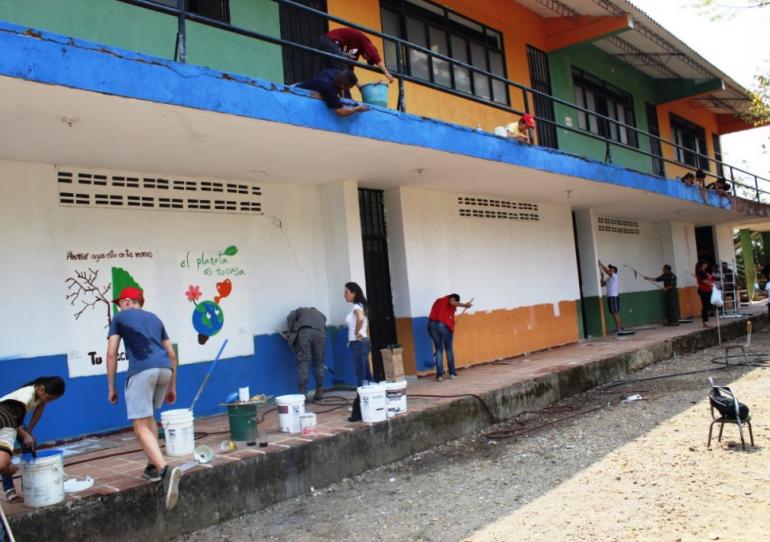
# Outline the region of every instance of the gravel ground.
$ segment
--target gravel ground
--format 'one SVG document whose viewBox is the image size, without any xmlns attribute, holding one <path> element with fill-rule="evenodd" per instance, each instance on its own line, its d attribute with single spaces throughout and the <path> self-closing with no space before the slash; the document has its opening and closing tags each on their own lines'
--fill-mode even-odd
<svg viewBox="0 0 770 542">
<path fill-rule="evenodd" d="M 481 540 L 714 540 L 709 518 L 700 518 L 702 538 L 688 538 L 689 534 L 660 538 L 660 534 L 675 533 L 677 529 L 658 531 L 649 539 L 629 526 L 618 539 L 614 531 L 587 530 L 580 519 L 595 527 L 592 517 L 597 506 L 605 508 L 595 515 L 611 525 L 630 525 L 635 504 L 600 486 L 616 481 L 612 469 L 602 466 L 610 460 L 624 475 L 634 490 L 638 487 L 631 469 L 617 454 L 653 433 L 657 435 L 648 448 L 632 454 L 647 487 L 666 486 L 673 466 L 661 463 L 658 456 L 668 437 L 678 439 L 679 445 L 710 455 L 705 446 L 710 417 L 704 401 L 711 372 L 628 384 L 571 397 L 539 413 L 528 414 L 475 435 L 449 443 L 296 498 L 246 516 L 178 538 L 177 542 L 276 540 L 290 542 L 325 540 L 442 541 L 474 539 Z M 636 379 L 682 371 L 712 367 L 711 359 L 724 353 L 720 347 L 673 358 L 634 374 Z M 663 517 L 673 517 L 682 527 L 687 525 L 688 505 L 677 498 L 677 506 L 663 510 Z M 714 371 L 720 384 L 732 382 L 751 371 L 747 366 Z M 770 333 L 755 333 L 751 352 L 770 352 Z M 727 426 L 722 444 L 711 448 L 732 450 L 737 436 L 737 428 Z M 536 535 L 555 518 L 569 518 L 547 536 Z M 490 431 L 510 431 L 514 436 L 492 441 L 485 435 Z M 699 473 L 699 490 L 707 495 L 710 473 Z M 764 441 L 767 431 L 755 420 L 755 440 Z M 758 368 L 748 378 L 770 380 L 770 373 Z M 686 427 L 668 422 L 690 415 Z M 644 399 L 620 404 L 623 399 L 637 393 Z M 614 501 L 624 504 L 617 511 L 604 504 Z M 720 525 L 725 514 L 714 514 L 713 525 Z M 765 509 L 760 525 L 770 526 Z M 593 533 L 586 539 L 578 532 Z M 753 406 L 752 400 L 738 397 Z"/>
</svg>

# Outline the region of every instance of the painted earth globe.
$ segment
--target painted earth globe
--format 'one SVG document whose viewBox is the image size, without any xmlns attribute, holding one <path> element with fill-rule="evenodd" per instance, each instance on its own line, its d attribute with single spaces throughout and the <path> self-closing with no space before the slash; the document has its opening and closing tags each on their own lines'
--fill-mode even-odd
<svg viewBox="0 0 770 542">
<path fill-rule="evenodd" d="M 192 317 L 192 321 L 194 328 L 199 334 L 199 343 L 204 344 L 208 338 L 215 335 L 222 329 L 224 321 L 224 314 L 222 308 L 216 303 L 209 300 L 200 303 L 195 307 Z"/>
</svg>

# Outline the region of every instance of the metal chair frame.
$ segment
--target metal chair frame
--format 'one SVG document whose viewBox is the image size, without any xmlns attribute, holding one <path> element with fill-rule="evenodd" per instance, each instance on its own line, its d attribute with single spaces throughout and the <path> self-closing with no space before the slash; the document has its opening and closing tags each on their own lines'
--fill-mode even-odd
<svg viewBox="0 0 770 542">
<path fill-rule="evenodd" d="M 729 352 L 732 350 L 740 350 L 744 358 L 744 362 L 748 364 L 749 362 L 746 352 L 746 348 L 750 347 L 751 343 L 752 327 L 752 323 L 749 319 L 746 326 L 747 332 L 747 340 L 745 344 L 739 345 L 725 345 L 724 348 L 725 357 L 724 361 L 725 367 L 729 366 Z"/>
<path fill-rule="evenodd" d="M 751 446 L 754 446 L 753 434 L 750 414 L 741 420 L 739 403 L 735 395 L 729 387 L 723 386 L 719 386 L 714 383 L 713 378 L 709 378 L 709 382 L 711 386 L 709 393 L 710 408 L 712 419 L 709 430 L 707 447 L 710 448 L 711 444 L 712 434 L 714 425 L 720 423 L 720 428 L 718 436 L 718 442 L 721 442 L 723 430 L 725 423 L 730 423 L 738 426 L 743 451 L 746 450 L 743 428 L 744 422 L 748 427 L 750 438 Z M 714 405 L 716 391 L 723 393 L 727 399 L 731 399 L 734 405 L 735 411 L 735 417 L 723 415 L 717 416 L 714 411 L 719 412 Z"/>
</svg>

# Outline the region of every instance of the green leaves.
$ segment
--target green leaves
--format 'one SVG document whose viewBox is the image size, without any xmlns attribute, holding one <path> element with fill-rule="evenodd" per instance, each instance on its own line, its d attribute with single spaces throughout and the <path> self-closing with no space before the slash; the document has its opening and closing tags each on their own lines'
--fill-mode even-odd
<svg viewBox="0 0 770 542">
<path fill-rule="evenodd" d="M 229 256 L 233 256 L 237 254 L 238 252 L 238 248 L 233 245 L 229 245 L 223 252 L 224 255 Z"/>
</svg>

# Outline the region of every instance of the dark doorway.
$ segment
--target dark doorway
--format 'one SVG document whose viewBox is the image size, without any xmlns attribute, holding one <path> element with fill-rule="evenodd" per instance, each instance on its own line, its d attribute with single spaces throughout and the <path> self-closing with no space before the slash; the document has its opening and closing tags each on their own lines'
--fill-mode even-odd
<svg viewBox="0 0 770 542">
<path fill-rule="evenodd" d="M 291 42 L 315 48 L 318 47 L 319 38 L 328 31 L 328 23 L 325 18 L 285 4 L 279 4 L 279 11 L 281 38 Z M 282 54 L 284 73 L 284 83 L 292 84 L 308 80 L 322 70 L 322 58 L 317 55 L 289 47 L 282 47 Z M 294 0 L 295 2 L 320 11 L 327 12 L 327 0 Z"/>
<path fill-rule="evenodd" d="M 380 349 L 396 342 L 397 338 L 393 307 L 387 243 L 387 234 L 384 209 L 384 195 L 382 190 L 359 189 L 359 204 L 363 246 L 367 298 L 370 306 L 369 315 L 370 338 L 372 346 L 373 376 L 378 381 L 384 380 L 384 371 Z"/>
<path fill-rule="evenodd" d="M 650 153 L 655 156 L 652 160 L 652 173 L 665 178 L 665 171 L 664 162 L 662 159 L 662 148 L 660 140 L 653 137 L 650 140 Z M 660 137 L 659 125 L 656 106 L 650 103 L 645 103 L 648 128 L 648 132 L 653 136 Z"/>
<path fill-rule="evenodd" d="M 550 96 L 552 94 L 548 58 L 546 53 L 527 44 L 527 53 L 531 83 L 533 89 Z M 558 148 L 557 136 L 554 124 L 545 122 L 538 122 L 536 128 L 538 145 L 553 148 Z M 555 118 L 553 102 L 549 97 L 534 94 L 533 99 L 536 117 L 554 122 Z"/>
<path fill-rule="evenodd" d="M 698 260 L 708 262 L 711 266 L 712 270 L 716 269 L 717 260 L 714 239 L 714 232 L 712 226 L 695 227 L 696 245 Z"/>
<path fill-rule="evenodd" d="M 580 255 L 577 224 L 575 211 L 572 211 L 573 237 L 576 255 L 576 265 L 579 283 L 580 305 L 580 311 L 581 323 L 579 331 L 581 337 L 585 339 L 588 335 L 587 331 L 588 327 L 587 320 L 587 314 L 583 292 L 582 275 L 580 265 Z"/>
</svg>

